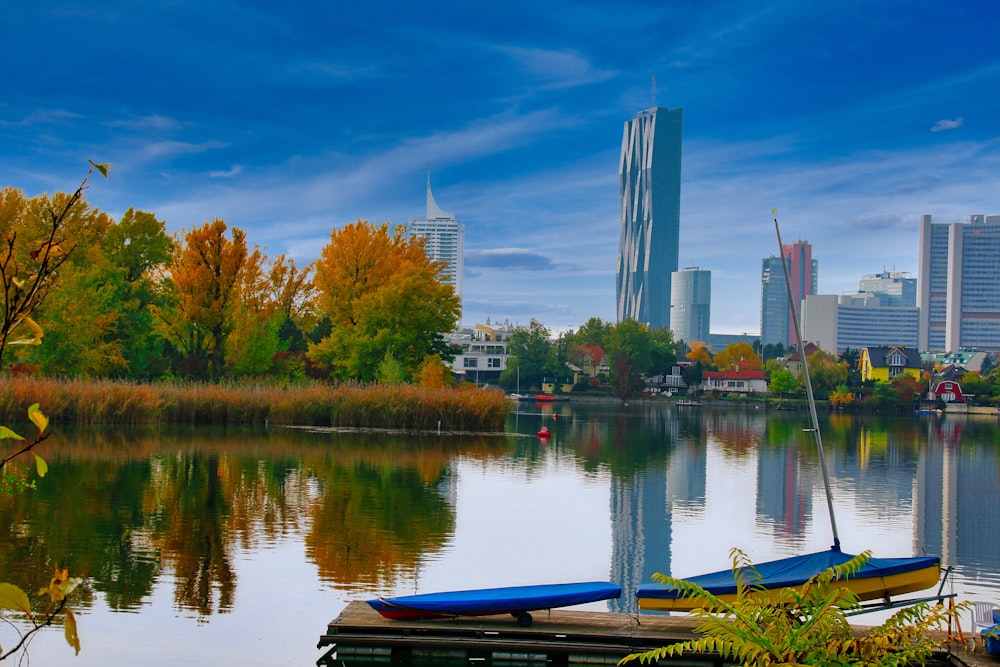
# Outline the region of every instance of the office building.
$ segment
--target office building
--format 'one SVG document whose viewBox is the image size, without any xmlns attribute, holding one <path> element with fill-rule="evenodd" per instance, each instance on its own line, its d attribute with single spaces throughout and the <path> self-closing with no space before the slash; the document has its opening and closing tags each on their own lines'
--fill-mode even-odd
<svg viewBox="0 0 1000 667">
<path fill-rule="evenodd" d="M 985 216 L 977 214 L 971 216 L 968 223 L 933 223 L 930 215 L 922 215 L 920 227 L 920 248 L 918 278 L 918 295 L 920 311 L 919 336 L 920 350 L 940 352 L 956 351 L 962 348 L 975 348 L 991 351 L 1000 351 L 1000 291 L 996 287 L 1000 261 L 1000 215 Z"/>
<path fill-rule="evenodd" d="M 835 295 L 807 295 L 802 303 L 801 316 L 803 338 L 826 351 L 839 354 L 847 348 L 857 350 L 863 347 L 883 346 L 918 347 L 919 310 L 916 306 L 916 282 L 908 273 L 884 271 L 880 273 L 863 275 L 859 282 L 859 290 Z"/>
<path fill-rule="evenodd" d="M 670 327 L 674 335 L 674 340 L 682 340 L 687 342 L 698 341 L 706 342 L 710 334 L 711 284 L 711 272 L 694 266 L 672 273 L 671 280 Z"/>
<path fill-rule="evenodd" d="M 915 307 L 917 303 L 917 279 L 911 278 L 909 272 L 892 272 L 884 270 L 880 273 L 863 275 L 859 283 L 859 289 L 857 294 L 874 294 L 879 296 L 880 304 L 884 306 L 894 306 Z"/>
<path fill-rule="evenodd" d="M 621 215 L 621 231 L 616 276 L 617 320 L 633 319 L 655 328 L 670 327 L 671 274 L 679 267 L 679 240 L 681 172 L 682 108 L 654 107 L 640 112 L 624 125 L 619 172 Z"/>
<path fill-rule="evenodd" d="M 914 306 L 883 305 L 884 295 L 866 293 L 847 293 L 840 295 L 807 295 L 803 301 L 801 314 L 803 339 L 813 343 L 825 351 L 838 354 L 848 348 L 858 350 L 864 347 L 893 346 L 917 349 L 919 309 Z M 892 301 L 891 295 L 887 300 Z"/>
<path fill-rule="evenodd" d="M 410 219 L 408 229 L 411 234 L 425 238 L 425 249 L 430 259 L 444 262 L 446 266 L 442 273 L 442 281 L 452 285 L 457 296 L 461 299 L 464 264 L 464 226 L 450 213 L 442 211 L 435 202 L 431 189 L 430 174 L 428 169 L 426 201 L 426 217 L 422 219 Z"/>
<path fill-rule="evenodd" d="M 784 273 L 780 257 L 773 256 L 762 260 L 761 288 L 761 345 L 781 343 L 786 346 L 795 343 L 795 334 Z M 792 244 L 783 245 L 783 250 L 794 297 L 796 310 L 800 310 L 802 301 L 807 294 L 815 294 L 818 290 L 818 261 L 813 259 L 811 254 L 812 248 L 808 242 L 799 240 Z"/>
</svg>

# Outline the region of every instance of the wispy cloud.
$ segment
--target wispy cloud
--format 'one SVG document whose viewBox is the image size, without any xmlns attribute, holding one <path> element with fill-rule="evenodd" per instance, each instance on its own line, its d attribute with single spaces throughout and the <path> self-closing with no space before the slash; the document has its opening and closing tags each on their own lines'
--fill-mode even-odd
<svg viewBox="0 0 1000 667">
<path fill-rule="evenodd" d="M 229 178 L 237 175 L 241 173 L 243 169 L 241 165 L 237 164 L 226 170 L 209 171 L 209 178 Z"/>
<path fill-rule="evenodd" d="M 959 117 L 953 120 L 949 119 L 943 119 L 938 121 L 931 129 L 932 132 L 938 132 L 956 129 L 962 126 L 964 121 L 962 117 Z"/>
</svg>

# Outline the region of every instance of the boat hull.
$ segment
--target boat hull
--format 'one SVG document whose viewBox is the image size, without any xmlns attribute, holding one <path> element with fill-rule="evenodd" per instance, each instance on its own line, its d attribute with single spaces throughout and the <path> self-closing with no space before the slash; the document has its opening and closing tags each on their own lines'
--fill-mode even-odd
<svg viewBox="0 0 1000 667">
<path fill-rule="evenodd" d="M 854 592 L 861 601 L 890 598 L 894 596 L 927 589 L 937 585 L 940 578 L 940 559 L 936 557 L 914 557 L 910 558 L 874 558 L 855 576 L 837 582 L 837 584 Z M 768 562 L 755 566 L 762 577 L 765 590 L 776 594 L 780 589 L 801 587 L 809 579 L 825 569 L 845 562 L 855 556 L 832 549 L 827 551 Z M 642 584 L 636 590 L 640 610 L 657 611 L 688 611 L 703 606 L 697 599 L 683 597 L 677 589 L 660 584 Z M 736 585 L 730 570 L 692 577 L 686 580 L 696 583 L 722 601 L 731 602 L 736 599 Z"/>
<path fill-rule="evenodd" d="M 385 618 L 396 620 L 414 620 L 502 614 L 519 614 L 532 611 L 570 606 L 620 597 L 622 590 L 620 586 L 609 582 L 581 582 L 577 583 L 553 584 L 454 591 L 368 600 L 368 604 Z"/>
</svg>

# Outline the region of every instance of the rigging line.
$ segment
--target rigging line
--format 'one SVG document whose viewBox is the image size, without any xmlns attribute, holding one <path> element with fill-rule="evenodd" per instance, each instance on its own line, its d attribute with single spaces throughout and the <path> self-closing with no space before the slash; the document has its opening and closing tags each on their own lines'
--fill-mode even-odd
<svg viewBox="0 0 1000 667">
<path fill-rule="evenodd" d="M 806 356 L 802 339 L 800 325 L 792 289 L 786 257 L 775 209 L 771 212 L 775 213 L 774 222 L 781 260 L 798 349 L 802 364 L 808 401 L 815 439 L 826 496 L 834 543 L 832 549 L 840 551 L 840 541 L 834 511 L 832 495 L 814 397 Z"/>
</svg>

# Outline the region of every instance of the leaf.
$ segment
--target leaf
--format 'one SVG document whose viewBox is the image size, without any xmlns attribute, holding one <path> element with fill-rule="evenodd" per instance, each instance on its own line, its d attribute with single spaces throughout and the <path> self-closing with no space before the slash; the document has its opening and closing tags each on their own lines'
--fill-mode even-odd
<svg viewBox="0 0 1000 667">
<path fill-rule="evenodd" d="M 31 330 L 31 336 L 27 338 L 23 338 L 15 340 L 8 340 L 8 345 L 20 344 L 27 345 L 39 345 L 41 344 L 44 333 L 40 326 L 29 317 L 19 313 L 17 319 L 27 324 Z"/>
<path fill-rule="evenodd" d="M 24 440 L 24 438 L 11 430 L 11 429 L 5 426 L 0 425 L 0 439 L 11 439 Z"/>
<path fill-rule="evenodd" d="M 36 469 L 39 477 L 44 477 L 48 471 L 48 467 L 46 462 L 39 455 L 35 454 Z"/>
<path fill-rule="evenodd" d="M 67 643 L 75 649 L 76 655 L 78 655 L 81 647 L 79 637 L 77 631 L 77 624 L 75 619 L 75 615 L 71 608 L 65 608 L 66 616 L 64 624 L 64 632 Z"/>
<path fill-rule="evenodd" d="M 39 430 L 39 435 L 44 434 L 48 424 L 48 418 L 40 411 L 39 404 L 38 403 L 31 405 L 28 409 L 28 414 L 29 418 L 36 426 Z"/>
<path fill-rule="evenodd" d="M 31 612 L 30 602 L 25 592 L 15 585 L 8 583 L 0 583 L 0 608 L 16 611 L 22 611 L 30 616 Z"/>
<path fill-rule="evenodd" d="M 95 170 L 99 171 L 107 180 L 108 174 L 111 168 L 111 165 L 107 163 L 96 163 L 93 161 L 88 159 L 88 161 Z"/>
</svg>

